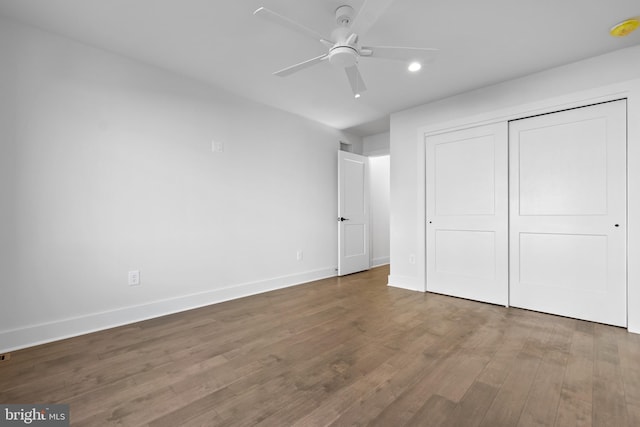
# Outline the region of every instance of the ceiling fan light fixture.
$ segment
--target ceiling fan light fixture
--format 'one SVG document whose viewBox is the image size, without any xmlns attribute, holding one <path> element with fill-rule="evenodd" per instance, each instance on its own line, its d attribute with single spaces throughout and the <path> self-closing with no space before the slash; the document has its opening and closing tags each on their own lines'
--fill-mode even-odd
<svg viewBox="0 0 640 427">
<path fill-rule="evenodd" d="M 330 63 L 342 68 L 350 67 L 357 64 L 357 51 L 353 47 L 347 46 L 336 46 L 329 51 L 328 58 Z"/>
<path fill-rule="evenodd" d="M 421 63 L 417 62 L 411 62 L 408 67 L 408 70 L 411 72 L 415 72 L 419 71 L 422 67 Z"/>
<path fill-rule="evenodd" d="M 610 35 L 616 37 L 624 37 L 630 34 L 640 26 L 640 20 L 637 18 L 633 18 L 620 22 L 610 29 Z"/>
</svg>

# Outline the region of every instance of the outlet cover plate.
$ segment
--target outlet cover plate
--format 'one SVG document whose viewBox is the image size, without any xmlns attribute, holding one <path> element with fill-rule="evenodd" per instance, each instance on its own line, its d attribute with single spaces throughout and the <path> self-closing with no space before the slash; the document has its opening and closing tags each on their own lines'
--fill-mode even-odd
<svg viewBox="0 0 640 427">
<path fill-rule="evenodd" d="M 136 286 L 140 285 L 140 274 L 139 270 L 132 270 L 134 271 L 129 271 L 128 276 L 128 284 L 131 286 Z"/>
</svg>

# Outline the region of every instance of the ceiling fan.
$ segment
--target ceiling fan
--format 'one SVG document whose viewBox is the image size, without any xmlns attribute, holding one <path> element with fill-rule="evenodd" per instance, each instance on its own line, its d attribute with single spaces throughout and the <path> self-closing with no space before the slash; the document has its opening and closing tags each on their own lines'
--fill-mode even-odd
<svg viewBox="0 0 640 427">
<path fill-rule="evenodd" d="M 416 63 L 413 66 L 419 69 L 421 63 L 431 60 L 435 55 L 438 49 L 428 48 L 379 46 L 361 46 L 359 42 L 359 36 L 367 31 L 377 20 L 393 0 L 365 0 L 358 14 L 350 5 L 344 5 L 337 8 L 335 14 L 336 26 L 329 37 L 325 37 L 319 33 L 291 19 L 264 7 L 260 7 L 255 11 L 254 15 L 318 41 L 328 49 L 326 53 L 275 72 L 274 75 L 284 77 L 327 60 L 334 66 L 344 69 L 355 97 L 359 98 L 361 93 L 367 89 L 357 66 L 359 58 L 386 59 Z"/>
</svg>

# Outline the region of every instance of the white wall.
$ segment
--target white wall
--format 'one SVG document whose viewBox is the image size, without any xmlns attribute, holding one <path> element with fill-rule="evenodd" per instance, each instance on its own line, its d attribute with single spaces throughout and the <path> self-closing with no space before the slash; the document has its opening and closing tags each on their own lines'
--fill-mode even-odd
<svg viewBox="0 0 640 427">
<path fill-rule="evenodd" d="M 371 263 L 372 267 L 389 263 L 390 244 L 389 235 L 390 183 L 390 134 L 386 132 L 369 136 L 363 138 L 362 147 L 362 154 L 369 157 L 369 175 L 370 209 Z"/>
<path fill-rule="evenodd" d="M 369 176 L 370 208 L 371 263 L 372 267 L 389 264 L 390 242 L 389 238 L 390 178 L 390 155 L 369 157 Z"/>
<path fill-rule="evenodd" d="M 640 186 L 635 185 L 640 177 L 640 148 L 637 139 L 640 132 L 638 121 L 633 119 L 640 111 L 640 98 L 637 90 L 640 65 L 640 45 L 507 82 L 449 98 L 391 115 L 391 274 L 389 278 L 390 285 L 419 290 L 425 290 L 424 237 L 424 139 L 425 129 L 433 131 L 469 124 L 478 123 L 492 115 L 497 117 L 513 109 L 523 112 L 528 108 L 535 114 L 537 106 L 550 105 L 565 99 L 581 100 L 593 97 L 594 103 L 599 95 L 607 94 L 608 98 L 615 98 L 617 92 L 623 97 L 628 97 L 629 113 L 629 211 L 628 216 L 629 250 L 629 328 L 640 332 L 640 270 L 634 260 L 640 255 L 640 224 L 632 220 L 640 215 Z"/>
<path fill-rule="evenodd" d="M 137 62 L 60 37 L 4 20 L 0 22 L 0 181 L 2 208 L 0 212 L 0 352 L 60 338 L 332 275 L 338 261 L 335 216 L 337 209 L 337 151 L 340 139 L 358 142 L 358 138 Z M 141 287 L 129 287 L 126 272 L 135 269 L 141 272 Z M 212 153 L 212 139 L 224 143 L 223 153 Z M 304 261 L 296 261 L 296 250 L 304 250 Z"/>
<path fill-rule="evenodd" d="M 363 142 L 362 144 L 363 139 L 359 138 L 358 140 L 353 139 L 349 141 L 341 140 L 341 145 L 340 149 L 344 151 L 360 155 L 363 155 Z"/>
<path fill-rule="evenodd" d="M 390 152 L 390 132 L 382 133 L 364 137 L 362 144 L 362 149 L 363 155 L 368 156 L 377 156 L 388 155 Z"/>
</svg>

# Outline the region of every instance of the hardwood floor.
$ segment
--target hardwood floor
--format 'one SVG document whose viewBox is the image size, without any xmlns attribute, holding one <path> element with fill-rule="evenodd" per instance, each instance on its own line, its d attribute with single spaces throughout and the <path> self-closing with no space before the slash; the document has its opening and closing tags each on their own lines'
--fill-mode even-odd
<svg viewBox="0 0 640 427">
<path fill-rule="evenodd" d="M 511 308 L 500 307 L 432 294 L 424 294 L 386 287 L 387 266 L 342 278 L 332 278 L 15 352 L 10 361 L 0 363 L 0 403 L 70 403 L 72 426 L 122 425 L 127 426 L 365 426 L 640 426 L 640 337 L 618 328 Z"/>
</svg>

